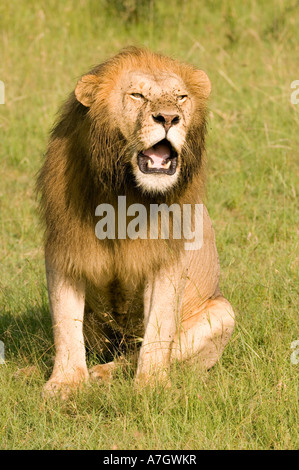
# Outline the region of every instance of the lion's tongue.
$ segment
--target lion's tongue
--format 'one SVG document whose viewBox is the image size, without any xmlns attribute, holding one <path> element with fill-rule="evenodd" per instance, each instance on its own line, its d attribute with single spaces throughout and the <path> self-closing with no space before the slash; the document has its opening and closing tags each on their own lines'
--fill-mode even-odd
<svg viewBox="0 0 299 470">
<path fill-rule="evenodd" d="M 163 166 L 163 162 L 170 157 L 170 150 L 168 146 L 164 144 L 157 144 L 152 147 L 144 151 L 143 154 L 151 158 L 152 164 L 152 168 L 164 168 Z"/>
</svg>

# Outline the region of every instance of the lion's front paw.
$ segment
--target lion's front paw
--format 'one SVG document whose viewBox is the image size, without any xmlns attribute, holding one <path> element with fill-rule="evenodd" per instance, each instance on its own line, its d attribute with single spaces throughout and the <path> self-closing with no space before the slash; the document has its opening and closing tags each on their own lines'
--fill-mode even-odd
<svg viewBox="0 0 299 470">
<path fill-rule="evenodd" d="M 57 396 L 62 399 L 67 399 L 72 392 L 76 390 L 84 383 L 88 380 L 89 376 L 87 368 L 81 367 L 77 367 L 76 370 L 71 373 L 59 375 L 53 373 L 51 377 L 45 385 L 43 390 L 43 394 L 44 398 Z"/>
<path fill-rule="evenodd" d="M 56 381 L 52 380 L 50 380 L 44 385 L 43 392 L 43 397 L 46 398 L 58 397 L 64 400 L 67 399 L 74 388 L 70 384 Z"/>
</svg>

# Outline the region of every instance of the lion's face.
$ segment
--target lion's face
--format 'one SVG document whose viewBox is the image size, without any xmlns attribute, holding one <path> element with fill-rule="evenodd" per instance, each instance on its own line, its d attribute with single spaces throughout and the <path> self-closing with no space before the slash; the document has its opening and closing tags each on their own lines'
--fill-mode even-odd
<svg viewBox="0 0 299 470">
<path fill-rule="evenodd" d="M 177 72 L 181 69 L 175 66 L 173 71 L 168 63 L 161 66 L 161 56 L 158 62 L 151 67 L 141 65 L 138 69 L 138 63 L 124 65 L 114 72 L 113 83 L 107 87 L 107 73 L 104 78 L 105 86 L 100 82 L 101 76 L 88 74 L 79 81 L 75 92 L 78 100 L 85 106 L 101 110 L 101 103 L 105 102 L 106 112 L 108 108 L 112 127 L 118 129 L 126 142 L 127 153 L 126 160 L 130 163 L 137 185 L 143 192 L 155 194 L 164 193 L 175 186 L 178 180 L 182 165 L 182 151 L 188 147 L 187 136 L 191 126 L 195 121 L 195 113 L 199 111 L 199 103 L 206 99 L 210 91 L 210 83 L 205 73 L 201 71 L 188 69 L 189 80 L 184 81 L 183 77 Z"/>
<path fill-rule="evenodd" d="M 153 74 L 137 71 L 132 71 L 123 76 L 118 87 L 114 92 L 113 98 L 115 118 L 122 133 L 128 141 L 133 143 L 131 163 L 136 180 L 141 189 L 148 192 L 164 192 L 176 183 L 180 169 L 180 154 L 186 139 L 186 133 L 189 126 L 192 113 L 192 100 L 182 80 L 176 74 L 160 73 L 157 77 Z"/>
</svg>

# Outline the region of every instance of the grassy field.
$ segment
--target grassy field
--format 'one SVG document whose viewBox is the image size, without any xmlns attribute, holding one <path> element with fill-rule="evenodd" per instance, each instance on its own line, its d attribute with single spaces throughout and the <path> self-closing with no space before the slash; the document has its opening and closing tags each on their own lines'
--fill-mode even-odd
<svg viewBox="0 0 299 470">
<path fill-rule="evenodd" d="M 298 79 L 299 1 L 252 1 L 245 2 L 200 0 L 135 2 L 83 0 L 76 1 L 11 0 L 0 4 L 0 79 L 5 83 L 5 102 L 0 108 L 0 336 L 5 346 L 5 363 L 0 366 L 0 449 L 298 449 L 299 364 L 291 363 L 291 343 L 299 339 L 298 322 L 298 231 L 299 223 L 298 206 L 299 106 L 291 103 L 291 82 Z M 222 290 L 237 311 L 237 325 L 231 341 L 219 363 L 208 373 L 199 373 L 195 366 L 182 366 L 172 371 L 172 388 L 168 390 L 146 390 L 141 395 L 134 389 L 131 375 L 120 371 L 118 380 L 109 385 L 92 385 L 65 403 L 44 400 L 41 395 L 42 385 L 51 372 L 53 348 L 41 244 L 42 235 L 38 220 L 34 190 L 35 175 L 41 164 L 49 131 L 60 103 L 74 86 L 78 77 L 92 66 L 130 44 L 139 44 L 190 62 L 204 69 L 210 77 L 213 89 L 210 105 L 208 147 L 209 169 L 207 205 L 214 224 L 222 269 Z M 29 377 L 17 373 L 20 368 L 35 366 Z M 126 8 L 116 11 L 125 2 Z"/>
</svg>

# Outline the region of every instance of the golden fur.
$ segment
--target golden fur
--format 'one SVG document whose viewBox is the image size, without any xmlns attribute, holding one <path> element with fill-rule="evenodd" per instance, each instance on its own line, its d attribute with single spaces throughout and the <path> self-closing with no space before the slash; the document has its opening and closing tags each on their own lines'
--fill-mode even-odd
<svg viewBox="0 0 299 470">
<path fill-rule="evenodd" d="M 97 98 L 89 109 L 81 105 L 73 92 L 62 108 L 58 122 L 52 132 L 45 162 L 38 179 L 38 188 L 41 193 L 41 208 L 46 227 L 46 249 L 56 267 L 68 274 L 86 278 L 96 282 L 99 277 L 99 268 L 102 264 L 103 250 L 108 260 L 104 269 L 109 271 L 114 261 L 110 244 L 97 239 L 93 233 L 96 224 L 95 209 L 102 202 L 116 204 L 117 195 L 126 195 L 128 204 L 138 201 L 146 206 L 153 202 L 170 204 L 174 202 L 182 204 L 195 202 L 204 190 L 204 141 L 206 129 L 206 99 L 208 83 L 198 81 L 199 71 L 194 70 L 190 65 L 182 64 L 169 58 L 135 48 L 129 48 L 88 73 L 86 77 L 94 77 L 93 83 L 87 82 L 90 94 L 94 93 L 92 85 L 96 84 Z M 195 105 L 185 144 L 181 156 L 182 166 L 179 184 L 164 196 L 153 197 L 136 191 L 136 186 L 127 170 L 129 163 L 132 142 L 124 138 L 111 114 L 111 91 L 117 84 L 117 77 L 131 69 L 169 73 L 175 73 L 181 76 L 193 94 Z M 163 248 L 166 243 L 152 243 L 126 240 L 115 242 L 114 250 L 126 251 L 126 257 L 130 264 L 129 268 L 130 276 L 136 272 L 138 278 L 155 264 L 153 260 L 163 259 L 162 264 L 169 255 L 169 247 Z M 127 263 L 117 262 L 117 269 L 128 273 Z M 146 244 L 147 258 L 140 256 L 144 251 Z M 78 86 L 86 80 L 84 75 Z M 121 260 L 121 254 L 117 252 L 117 258 Z M 82 244 L 83 233 L 85 243 Z"/>
<path fill-rule="evenodd" d="M 205 73 L 173 59 L 141 49 L 132 47 L 122 51 L 111 59 L 96 67 L 80 79 L 75 90 L 62 107 L 57 123 L 51 134 L 45 161 L 38 178 L 38 189 L 41 195 L 41 213 L 45 226 L 45 249 L 49 273 L 58 272 L 62 282 L 48 280 L 52 316 L 56 320 L 55 311 L 63 311 L 63 305 L 56 308 L 51 297 L 57 294 L 58 285 L 72 285 L 72 292 L 80 291 L 79 283 L 85 293 L 85 323 L 89 325 L 89 344 L 97 343 L 95 337 L 108 336 L 113 340 L 115 332 L 137 336 L 144 333 L 143 321 L 147 286 L 164 273 L 173 272 L 174 278 L 178 269 L 172 266 L 183 265 L 186 256 L 182 240 L 152 240 L 132 239 L 98 240 L 95 235 L 95 227 L 98 219 L 95 215 L 95 208 L 102 203 L 112 204 L 117 212 L 117 196 L 126 195 L 128 205 L 138 202 L 149 208 L 150 204 L 190 204 L 201 203 L 204 192 L 206 115 L 206 105 L 210 90 L 210 83 Z M 138 185 L 133 155 L 144 148 L 144 143 L 150 134 L 149 113 L 161 109 L 177 109 L 182 119 L 172 134 L 177 143 L 179 167 L 173 185 L 168 177 L 160 179 L 166 188 L 159 193 L 159 185 L 147 186 L 145 176 Z M 201 251 L 200 260 L 194 253 L 186 262 L 194 275 L 191 283 L 187 281 L 184 297 L 185 312 L 182 318 L 187 318 L 194 307 L 200 311 L 208 300 L 221 295 L 218 288 L 219 268 L 213 232 L 206 210 L 204 220 L 204 240 L 206 248 Z M 151 100 L 151 111 L 145 111 L 147 105 L 136 104 L 126 96 L 126 88 L 134 85 L 138 75 L 140 87 L 147 86 L 148 93 L 153 92 L 157 98 Z M 169 104 L 170 97 L 182 90 L 188 94 L 188 99 L 180 98 L 183 104 Z M 62 334 L 56 332 L 53 319 L 56 349 L 62 348 Z M 52 376 L 52 383 L 63 382 L 56 366 Z M 108 333 L 104 319 L 107 313 L 112 324 Z M 140 376 L 144 376 L 147 361 L 142 361 Z M 78 368 L 80 379 L 85 366 L 79 363 Z M 163 93 L 156 87 L 155 82 L 163 83 Z M 202 298 L 194 304 L 199 289 Z M 162 132 L 157 124 L 153 132 Z M 229 334 L 225 338 L 226 342 L 232 329 L 230 324 Z M 155 85 L 148 87 L 147 80 Z M 67 380 L 77 382 L 74 377 Z M 170 90 L 171 79 L 174 84 Z"/>
</svg>

